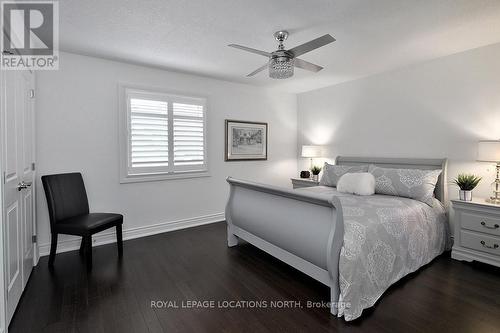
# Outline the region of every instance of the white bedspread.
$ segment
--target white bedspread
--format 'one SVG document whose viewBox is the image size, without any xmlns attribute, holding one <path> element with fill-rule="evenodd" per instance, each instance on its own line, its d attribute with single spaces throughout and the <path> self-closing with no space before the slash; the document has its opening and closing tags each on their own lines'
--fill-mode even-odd
<svg viewBox="0 0 500 333">
<path fill-rule="evenodd" d="M 416 200 L 405 198 L 385 195 L 357 196 L 338 192 L 332 187 L 319 186 L 300 189 L 298 190 L 328 195 L 335 195 L 339 197 L 342 205 L 345 225 L 344 242 L 339 263 L 340 302 L 339 315 L 343 317 L 348 321 L 358 318 L 364 309 L 371 307 L 390 286 L 408 274 L 428 263 L 450 246 L 449 229 L 444 209 L 439 201 L 435 199 L 433 207 Z"/>
</svg>

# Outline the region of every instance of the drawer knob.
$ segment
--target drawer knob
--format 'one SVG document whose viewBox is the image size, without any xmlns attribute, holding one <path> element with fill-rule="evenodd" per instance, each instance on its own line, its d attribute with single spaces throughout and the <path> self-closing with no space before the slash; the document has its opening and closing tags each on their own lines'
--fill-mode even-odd
<svg viewBox="0 0 500 333">
<path fill-rule="evenodd" d="M 483 247 L 490 249 L 496 249 L 500 246 L 497 244 L 492 245 L 494 246 L 488 245 L 486 244 L 485 241 L 482 241 L 480 242 Z"/>
<path fill-rule="evenodd" d="M 490 229 L 498 229 L 500 226 L 497 224 L 496 224 L 492 226 L 487 225 L 486 222 L 482 221 L 480 224 L 484 227 Z"/>
</svg>

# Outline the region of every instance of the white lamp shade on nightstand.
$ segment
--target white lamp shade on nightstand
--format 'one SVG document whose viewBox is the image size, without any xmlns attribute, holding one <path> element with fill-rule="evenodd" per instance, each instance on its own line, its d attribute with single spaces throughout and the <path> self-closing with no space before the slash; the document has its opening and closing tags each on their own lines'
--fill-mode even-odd
<svg viewBox="0 0 500 333">
<path fill-rule="evenodd" d="M 478 145 L 478 154 L 477 159 L 478 161 L 489 162 L 496 162 L 496 163 L 500 162 L 500 140 L 494 141 L 496 140 L 492 140 L 490 141 L 480 141 Z"/>
<path fill-rule="evenodd" d="M 302 148 L 301 152 L 301 156 L 305 158 L 317 158 L 322 157 L 323 153 L 323 148 L 322 146 L 310 145 L 303 145 Z"/>
</svg>

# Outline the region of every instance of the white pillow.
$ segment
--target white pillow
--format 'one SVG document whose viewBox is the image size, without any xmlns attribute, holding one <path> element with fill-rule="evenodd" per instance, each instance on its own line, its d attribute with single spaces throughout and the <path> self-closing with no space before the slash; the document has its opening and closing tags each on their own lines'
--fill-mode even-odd
<svg viewBox="0 0 500 333">
<path fill-rule="evenodd" d="M 373 195 L 375 192 L 375 177 L 370 173 L 365 172 L 361 173 L 347 173 L 341 176 L 337 184 L 337 190 L 338 192 L 354 194 L 359 195 Z"/>
</svg>

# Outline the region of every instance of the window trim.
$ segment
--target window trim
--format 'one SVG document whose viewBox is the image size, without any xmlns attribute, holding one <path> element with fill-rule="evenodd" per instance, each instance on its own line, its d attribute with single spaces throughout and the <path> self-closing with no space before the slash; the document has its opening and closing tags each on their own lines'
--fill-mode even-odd
<svg viewBox="0 0 500 333">
<path fill-rule="evenodd" d="M 160 88 L 124 83 L 118 83 L 118 97 L 119 101 L 118 114 L 119 127 L 118 131 L 119 135 L 119 171 L 120 183 L 144 182 L 174 179 L 186 179 L 210 176 L 209 169 L 208 138 L 208 133 L 207 118 L 209 106 L 207 97 L 189 93 L 174 91 L 169 91 Z M 161 95 L 169 101 L 168 112 L 168 121 L 173 124 L 173 107 L 171 102 L 174 98 L 175 102 L 182 101 L 192 102 L 194 100 L 202 101 L 204 106 L 203 125 L 204 130 L 203 135 L 205 164 L 199 166 L 199 170 L 185 170 L 181 167 L 176 170 L 136 173 L 131 172 L 129 165 L 130 159 L 130 121 L 129 98 L 130 94 L 146 96 L 148 95 L 157 97 Z M 169 167 L 173 166 L 174 152 L 169 150 Z M 169 131 L 169 142 L 173 142 L 173 131 Z"/>
</svg>

